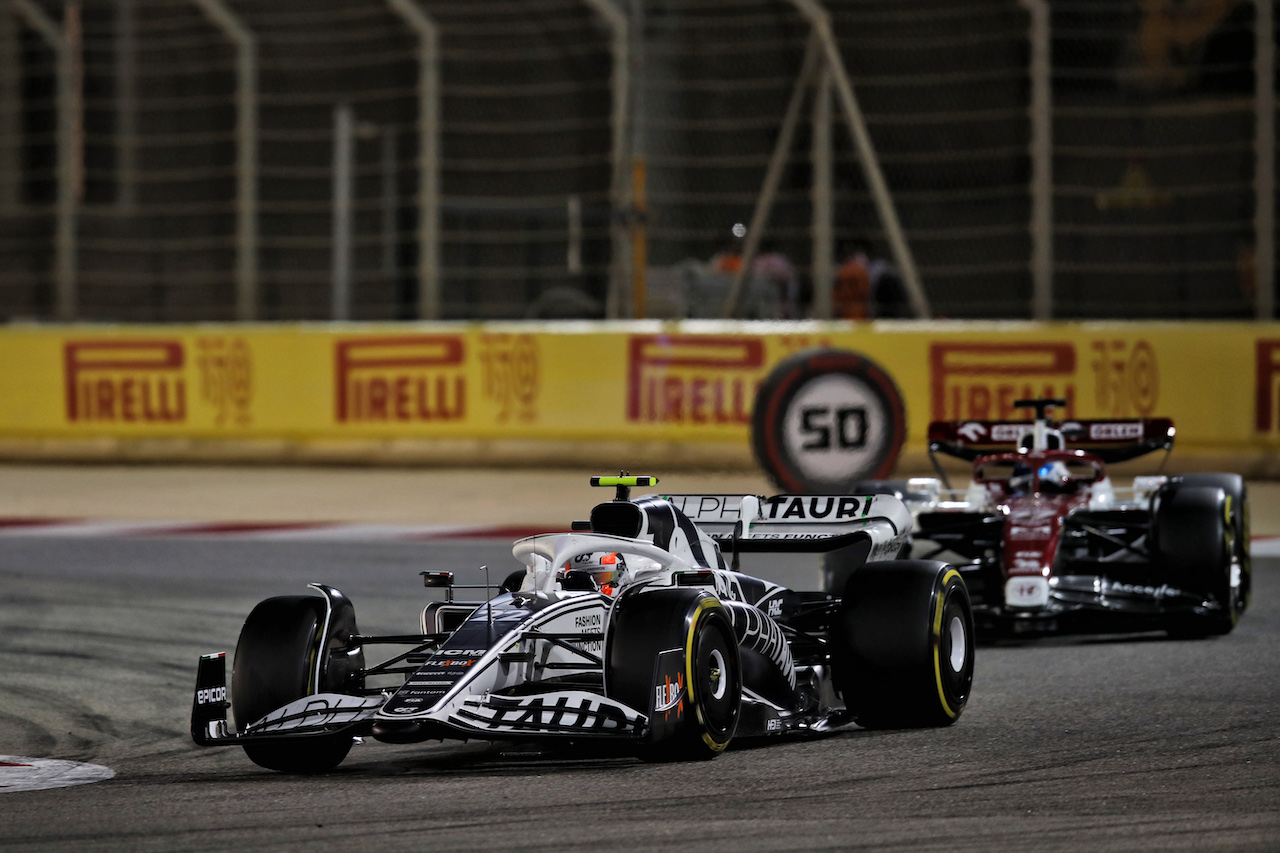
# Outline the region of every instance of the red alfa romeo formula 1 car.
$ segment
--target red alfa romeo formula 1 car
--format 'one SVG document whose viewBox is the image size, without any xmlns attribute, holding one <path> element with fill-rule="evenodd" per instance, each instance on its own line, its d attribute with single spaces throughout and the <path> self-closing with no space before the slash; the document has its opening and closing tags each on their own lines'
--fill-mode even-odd
<svg viewBox="0 0 1280 853">
<path fill-rule="evenodd" d="M 341 763 L 358 737 L 396 743 L 454 739 L 608 742 L 651 760 L 713 758 L 735 738 L 827 731 L 853 721 L 868 727 L 942 726 L 955 722 L 966 704 L 973 676 L 973 628 L 969 599 L 960 573 L 945 563 L 897 559 L 907 545 L 912 516 L 895 496 L 794 496 L 670 495 L 630 499 L 630 488 L 657 483 L 649 477 L 593 478 L 593 485 L 616 487 L 615 499 L 598 505 L 569 531 L 519 539 L 512 553 L 524 565 L 487 601 L 458 602 L 449 573 L 423 573 L 427 584 L 446 595 L 424 607 L 420 634 L 369 637 L 357 631 L 354 606 L 339 590 L 313 583 L 318 595 L 273 597 L 253 608 L 240 634 L 229 685 L 223 652 L 201 657 L 192 711 L 191 735 L 198 745 L 239 745 L 260 766 L 287 772 L 321 772 Z M 760 566 L 810 557 L 822 590 L 796 591 L 740 571 L 744 562 Z M 402 649 L 373 664 L 365 656 L 388 645 Z"/>
<path fill-rule="evenodd" d="M 929 424 L 929 452 L 942 479 L 922 478 L 880 486 L 904 496 L 916 515 L 913 556 L 951 559 L 963 573 L 972 595 L 976 620 L 981 630 L 1008 633 L 1165 631 L 1182 637 L 1230 633 L 1248 603 L 1250 588 L 1250 543 L 1246 487 L 1240 475 L 1222 473 L 1135 477 L 1130 488 L 1115 487 L 1104 466 L 1173 447 L 1174 425 L 1169 419 L 1083 420 L 1056 422 L 1048 416 L 1064 399 L 1017 400 L 1016 407 L 1034 409 L 1034 421 L 942 421 Z M 951 490 L 935 453 L 973 461 L 972 480 L 966 491 Z"/>
</svg>

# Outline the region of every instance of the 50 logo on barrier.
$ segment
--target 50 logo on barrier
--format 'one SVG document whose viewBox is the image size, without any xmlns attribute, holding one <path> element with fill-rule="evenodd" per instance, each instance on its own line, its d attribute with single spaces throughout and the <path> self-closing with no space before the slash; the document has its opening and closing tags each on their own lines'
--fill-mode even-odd
<svg viewBox="0 0 1280 853">
<path fill-rule="evenodd" d="M 761 384 L 754 406 L 751 437 L 753 450 L 762 467 L 781 488 L 794 494 L 844 494 L 860 480 L 885 478 L 893 468 L 906 436 L 906 415 L 902 396 L 891 376 L 877 364 L 859 353 L 834 349 L 819 349 L 798 353 L 782 361 Z"/>
<path fill-rule="evenodd" d="M 800 431 L 805 439 L 800 448 L 805 451 L 830 449 L 834 446 L 842 450 L 860 450 L 866 446 L 868 430 L 867 410 L 865 406 L 837 406 L 821 405 L 803 407 L 800 413 Z"/>
</svg>

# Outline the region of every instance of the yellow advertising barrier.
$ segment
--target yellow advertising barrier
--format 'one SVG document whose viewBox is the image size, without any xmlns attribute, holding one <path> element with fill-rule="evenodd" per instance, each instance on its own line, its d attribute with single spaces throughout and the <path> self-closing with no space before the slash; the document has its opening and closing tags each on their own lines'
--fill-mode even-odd
<svg viewBox="0 0 1280 853">
<path fill-rule="evenodd" d="M 748 431 L 754 390 L 775 364 L 794 352 L 821 345 L 858 351 L 881 364 L 901 388 L 909 420 L 908 452 L 921 453 L 930 419 L 1014 417 L 1013 400 L 1039 394 L 1067 399 L 1066 417 L 1171 416 L 1178 427 L 1177 454 L 1213 453 L 1266 463 L 1280 456 L 1280 323 L 789 323 L 637 323 L 122 326 L 8 327 L 0 330 L 0 453 L 8 457 L 73 453 L 82 456 L 197 456 L 211 448 L 228 455 L 317 458 L 422 457 L 469 463 L 527 458 L 588 464 L 697 460 L 750 465 Z"/>
</svg>

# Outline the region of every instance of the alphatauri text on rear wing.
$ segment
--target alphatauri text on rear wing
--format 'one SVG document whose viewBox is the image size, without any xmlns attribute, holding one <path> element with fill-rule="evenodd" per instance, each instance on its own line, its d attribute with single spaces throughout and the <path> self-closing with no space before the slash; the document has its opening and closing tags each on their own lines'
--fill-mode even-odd
<svg viewBox="0 0 1280 853">
<path fill-rule="evenodd" d="M 669 501 L 725 550 L 742 552 L 827 551 L 843 547 L 858 539 L 870 539 L 875 555 L 895 554 L 907 540 L 913 522 L 910 513 L 902 501 L 891 495 L 778 495 L 770 497 L 731 495 L 666 495 L 665 499 Z"/>
</svg>

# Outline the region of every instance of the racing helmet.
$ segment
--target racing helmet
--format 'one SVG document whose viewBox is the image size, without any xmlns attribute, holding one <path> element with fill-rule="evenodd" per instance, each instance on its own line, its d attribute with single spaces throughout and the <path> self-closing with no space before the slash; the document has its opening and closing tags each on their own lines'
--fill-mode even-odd
<svg viewBox="0 0 1280 853">
<path fill-rule="evenodd" d="M 1077 484 L 1064 463 L 1060 459 L 1043 464 L 1037 472 L 1040 491 L 1050 493 L 1064 493 L 1072 491 Z"/>
<path fill-rule="evenodd" d="M 625 579 L 627 567 L 622 554 L 615 552 L 594 552 L 576 556 L 562 565 L 557 573 L 562 589 L 573 591 L 594 591 L 613 596 Z"/>
<path fill-rule="evenodd" d="M 1031 490 L 1034 478 L 1032 468 L 1024 462 L 1018 461 L 1013 468 L 1009 480 L 1009 489 L 1012 494 L 1025 494 Z"/>
</svg>

